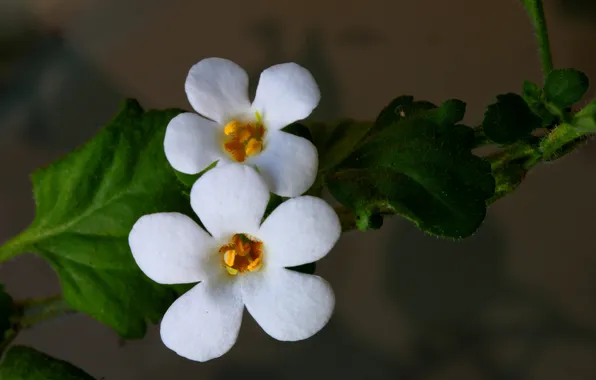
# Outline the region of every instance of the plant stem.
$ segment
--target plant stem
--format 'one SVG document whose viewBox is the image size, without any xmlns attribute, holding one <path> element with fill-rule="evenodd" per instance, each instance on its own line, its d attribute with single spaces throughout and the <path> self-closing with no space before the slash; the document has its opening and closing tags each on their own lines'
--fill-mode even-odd
<svg viewBox="0 0 596 380">
<path fill-rule="evenodd" d="M 550 159 L 560 150 L 567 145 L 582 140 L 586 134 L 586 133 L 580 130 L 573 125 L 564 123 L 555 128 L 546 138 L 541 141 L 540 147 L 543 153 L 544 159 Z"/>
<path fill-rule="evenodd" d="M 545 14 L 542 0 L 521 0 L 522 3 L 527 10 L 534 26 L 536 35 L 538 42 L 538 47 L 541 60 L 544 79 L 553 69 L 553 64 Z"/>
<path fill-rule="evenodd" d="M 31 299 L 16 301 L 14 303 L 15 312 L 11 318 L 12 324 L 12 328 L 6 332 L 4 337 L 0 342 L 0 355 L 2 355 L 10 345 L 17 337 L 22 330 L 29 328 L 39 323 L 56 317 L 65 314 L 73 313 L 74 311 L 70 309 L 63 299 L 62 295 L 56 295 L 54 296 L 36 299 Z"/>
<path fill-rule="evenodd" d="M 2 357 L 5 352 L 10 345 L 18 335 L 19 331 L 17 330 L 11 330 L 7 332 L 3 339 L 0 343 L 0 359 L 2 359 Z"/>
<path fill-rule="evenodd" d="M 21 235 L 17 235 L 2 245 L 0 245 L 0 263 L 7 261 L 27 251 L 28 247 L 22 242 Z"/>
<path fill-rule="evenodd" d="M 535 24 L 537 37 L 538 37 L 539 50 L 542 64 L 543 75 L 546 77 L 553 69 L 553 64 L 552 57 L 545 16 L 543 7 L 542 0 L 536 0 L 536 15 L 537 13 Z"/>
<path fill-rule="evenodd" d="M 22 308 L 23 314 L 19 322 L 20 328 L 28 328 L 36 324 L 56 317 L 63 314 L 73 313 L 74 311 L 69 308 L 61 295 L 57 295 L 51 297 L 26 300 L 15 303 Z"/>
</svg>

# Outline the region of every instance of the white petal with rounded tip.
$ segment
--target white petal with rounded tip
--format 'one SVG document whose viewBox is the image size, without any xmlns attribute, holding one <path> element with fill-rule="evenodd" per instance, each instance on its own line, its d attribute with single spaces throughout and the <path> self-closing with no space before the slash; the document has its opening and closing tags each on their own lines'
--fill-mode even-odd
<svg viewBox="0 0 596 380">
<path fill-rule="evenodd" d="M 158 213 L 143 216 L 134 225 L 129 235 L 129 243 L 134 259 L 142 271 L 150 278 L 156 282 L 163 284 L 179 284 L 196 282 L 206 279 L 210 269 L 205 256 L 217 250 L 214 239 L 187 216 L 177 213 Z"/>
<path fill-rule="evenodd" d="M 318 167 L 318 154 L 316 148 L 311 142 L 304 138 L 280 131 L 271 131 L 267 139 L 265 148 L 262 153 L 251 158 L 248 162 L 252 165 L 256 166 L 261 174 L 268 184 L 271 192 L 281 196 L 290 197 L 294 197 L 302 194 L 308 190 L 312 185 L 316 178 Z"/>
<path fill-rule="evenodd" d="M 244 114 L 251 109 L 248 94 L 248 75 L 245 70 L 235 63 L 229 60 L 221 58 L 208 58 L 200 61 L 191 68 L 186 80 L 185 87 L 189 101 L 194 109 L 200 114 L 221 124 L 225 123 L 238 114 Z"/>
<path fill-rule="evenodd" d="M 198 115 L 193 113 L 183 113 L 173 118 L 167 126 L 164 142 L 164 148 L 166 157 L 173 168 L 183 173 L 190 174 L 195 174 L 200 172 L 216 161 L 224 159 L 223 152 L 218 147 L 217 128 L 217 124 Z"/>
<path fill-rule="evenodd" d="M 339 219 L 334 210 L 322 199 L 309 196 L 302 196 L 284 202 L 273 211 L 263 223 L 257 237 L 264 242 L 268 265 L 278 267 L 292 267 L 316 261 L 325 256 L 334 246 L 341 234 L 341 227 Z"/>
<path fill-rule="evenodd" d="M 309 338 L 325 326 L 331 317 L 335 303 L 334 295 L 330 285 L 324 280 L 317 276 L 304 274 L 281 268 L 269 268 L 265 271 L 245 274 L 242 279 L 242 299 L 247 309 L 264 331 L 274 338 L 283 341 L 295 341 Z"/>
<path fill-rule="evenodd" d="M 231 349 L 237 339 L 241 323 L 243 311 L 243 304 L 239 295 L 239 289 L 235 288 L 233 282 L 229 280 L 227 284 L 204 282 L 198 284 L 175 301 L 165 314 L 161 323 L 161 337 L 164 344 L 179 355 L 191 360 L 204 362 L 221 356 Z"/>
<path fill-rule="evenodd" d="M 216 238 L 228 238 L 235 233 L 245 233 L 254 235 L 258 230 L 260 223 L 269 200 L 270 193 L 265 182 L 252 167 L 240 164 L 229 164 L 227 165 L 219 166 L 209 171 L 199 178 L 191 190 L 191 206 L 209 232 Z"/>
<path fill-rule="evenodd" d="M 266 127 L 273 130 L 282 128 L 296 121 L 308 117 L 320 101 L 320 91 L 311 73 L 303 67 L 295 63 L 285 63 L 273 66 L 263 71 L 261 75 L 252 107 L 254 111 L 259 111 L 264 119 Z"/>
</svg>

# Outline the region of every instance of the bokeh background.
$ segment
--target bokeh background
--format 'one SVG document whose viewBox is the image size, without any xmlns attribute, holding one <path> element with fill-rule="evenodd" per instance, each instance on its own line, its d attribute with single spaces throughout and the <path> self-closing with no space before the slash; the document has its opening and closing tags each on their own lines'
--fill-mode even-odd
<svg viewBox="0 0 596 380">
<path fill-rule="evenodd" d="M 146 107 L 189 107 L 183 90 L 188 67 L 205 57 L 220 56 L 235 60 L 256 78 L 261 70 L 272 64 L 293 60 L 311 69 L 324 95 L 314 117 L 322 121 L 345 117 L 371 119 L 395 96 L 408 93 L 437 103 L 455 97 L 468 102 L 467 123 L 476 125 L 496 94 L 520 90 L 524 78 L 538 82 L 542 79 L 531 26 L 518 0 L 318 0 L 287 1 L 83 0 L 0 0 L 0 242 L 21 231 L 33 219 L 34 209 L 28 174 L 84 142 L 115 114 L 123 96 L 137 98 Z M 268 337 L 246 313 L 238 343 L 225 357 L 204 364 L 189 362 L 162 346 L 156 326 L 142 341 L 123 342 L 108 328 L 83 315 L 68 316 L 25 331 L 17 340 L 80 366 L 94 376 L 107 380 L 200 379 L 437 379 L 596 379 L 596 257 L 595 240 L 596 146 L 595 142 L 563 159 L 534 169 L 518 191 L 492 206 L 480 231 L 468 240 L 455 243 L 426 236 L 397 216 L 376 232 L 345 234 L 330 255 L 319 263 L 318 272 L 332 283 L 337 296 L 336 313 L 327 327 L 312 339 L 295 343 L 280 343 Z M 578 68 L 596 79 L 596 3 L 592 0 L 545 0 L 556 66 Z M 58 280 L 43 260 L 26 254 L 0 266 L 0 279 L 15 298 L 39 297 L 59 292 Z"/>
</svg>

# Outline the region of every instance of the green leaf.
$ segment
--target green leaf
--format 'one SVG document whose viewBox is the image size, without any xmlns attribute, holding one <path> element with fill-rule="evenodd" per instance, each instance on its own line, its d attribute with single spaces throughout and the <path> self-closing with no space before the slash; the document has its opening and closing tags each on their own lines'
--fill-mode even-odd
<svg viewBox="0 0 596 380">
<path fill-rule="evenodd" d="M 311 262 L 313 263 L 309 263 L 294 267 L 290 267 L 286 269 L 288 269 L 298 272 L 306 274 L 314 274 L 316 270 L 316 262 Z"/>
<path fill-rule="evenodd" d="M 362 141 L 374 124 L 372 123 L 349 121 L 345 121 L 338 124 L 333 130 L 325 144 L 323 149 L 319 153 L 321 156 L 319 164 L 319 171 L 325 171 L 330 170 L 343 161 L 346 157 L 350 155 L 357 145 Z"/>
<path fill-rule="evenodd" d="M 519 141 L 486 157 L 486 160 L 491 163 L 492 173 L 495 180 L 495 193 L 488 203 L 490 204 L 515 190 L 523 181 L 529 169 L 542 158 L 541 153 L 537 147 L 535 142 Z"/>
<path fill-rule="evenodd" d="M 425 101 L 414 101 L 414 97 L 406 95 L 403 95 L 393 100 L 389 105 L 384 108 L 378 116 L 372 131 L 377 132 L 384 128 L 397 122 L 417 117 L 425 113 L 429 110 L 438 108 L 432 103 Z"/>
<path fill-rule="evenodd" d="M 579 131 L 586 133 L 596 133 L 596 101 L 593 101 L 581 110 L 574 115 L 572 123 Z"/>
<path fill-rule="evenodd" d="M 199 283 L 189 283 L 187 284 L 177 284 L 169 285 L 169 287 L 175 291 L 178 296 L 180 296 L 184 294 L 190 290 L 196 285 Z"/>
<path fill-rule="evenodd" d="M 545 104 L 545 98 L 544 91 L 535 84 L 529 81 L 525 81 L 523 87 L 522 97 L 526 102 L 531 110 L 539 117 L 542 119 L 542 126 L 548 127 L 553 125 L 556 121 L 556 117 L 549 112 Z"/>
<path fill-rule="evenodd" d="M 494 182 L 489 164 L 471 153 L 474 137 L 472 129 L 458 125 L 441 125 L 426 117 L 405 117 L 399 114 L 395 122 L 372 135 L 333 172 L 327 175 L 326 182 L 331 193 L 338 201 L 355 212 L 359 229 L 365 229 L 378 225 L 378 216 L 398 213 L 410 220 L 427 233 L 447 238 L 463 238 L 473 233 L 483 221 L 486 211 L 486 202 L 494 193 Z M 444 120 L 455 120 L 459 117 L 444 117 Z"/>
<path fill-rule="evenodd" d="M 425 101 L 414 101 L 413 96 L 400 96 L 392 101 L 388 106 L 383 109 L 378 117 L 372 132 L 377 132 L 385 127 L 394 123 L 415 118 L 427 118 L 442 126 L 447 126 L 455 124 L 463 119 L 466 109 L 466 105 L 463 101 L 456 99 L 451 99 L 446 101 L 438 107 L 432 103 Z"/>
<path fill-rule="evenodd" d="M 290 199 L 289 198 L 280 196 L 276 194 L 270 193 L 270 197 L 266 209 L 262 218 L 263 223 L 271 213 L 280 205 L 286 200 Z"/>
<path fill-rule="evenodd" d="M 530 81 L 526 80 L 523 85 L 523 91 L 522 96 L 531 107 L 531 103 L 542 103 L 543 97 L 543 91 L 534 83 Z"/>
<path fill-rule="evenodd" d="M 534 129 L 541 127 L 542 123 L 541 119 L 531 111 L 528 105 L 521 96 L 511 93 L 497 96 L 497 102 L 489 106 L 486 112 L 482 126 L 485 133 L 492 141 L 501 144 L 508 144 L 529 136 Z"/>
<path fill-rule="evenodd" d="M 126 102 L 122 110 L 96 137 L 81 148 L 32 175 L 37 210 L 35 220 L 27 230 L 17 237 L 14 246 L 25 247 L 47 259 L 59 276 L 66 302 L 74 309 L 83 312 L 112 327 L 124 338 L 140 338 L 146 332 L 146 321 L 157 322 L 175 298 L 175 293 L 171 288 L 159 285 L 148 279 L 140 270 L 134 261 L 128 245 L 128 235 L 133 225 L 142 215 L 157 212 L 181 212 L 192 215 L 188 200 L 183 194 L 184 188 L 167 162 L 163 149 L 163 141 L 167 124 L 180 110 L 144 112 L 137 102 L 132 100 Z"/>
<path fill-rule="evenodd" d="M 589 80 L 586 74 L 583 73 L 574 69 L 558 69 L 550 72 L 546 80 L 544 89 L 547 100 L 551 102 L 556 106 L 562 109 L 571 106 L 580 100 L 587 91 L 589 87 Z"/>
<path fill-rule="evenodd" d="M 493 169 L 493 175 L 495 179 L 495 195 L 489 200 L 489 204 L 514 191 L 523 181 L 527 173 L 527 171 L 522 164 L 512 162 L 507 165 L 496 168 Z"/>
<path fill-rule="evenodd" d="M 466 105 L 463 101 L 455 99 L 445 101 L 439 108 L 427 111 L 431 118 L 438 124 L 443 126 L 447 126 L 455 124 L 461 121 L 464 117 L 466 109 Z"/>
<path fill-rule="evenodd" d="M 54 358 L 31 348 L 20 346 L 15 346 L 8 351 L 0 367 L 0 380 L 94 380 L 94 378 L 82 370 L 65 361 Z"/>
<path fill-rule="evenodd" d="M 374 210 L 361 210 L 356 216 L 356 226 L 360 231 L 365 231 L 369 229 L 380 229 L 382 226 L 384 221 L 383 216 L 380 212 L 374 212 Z M 386 215 L 390 215 L 392 213 L 386 213 Z"/>
<path fill-rule="evenodd" d="M 217 165 L 218 161 L 215 161 L 210 165 L 202 171 L 196 174 L 188 174 L 177 171 L 172 168 L 176 175 L 178 179 L 186 189 L 185 194 L 189 194 L 187 195 L 190 196 L 190 191 L 192 187 L 199 178 L 208 171 L 212 169 Z"/>
<path fill-rule="evenodd" d="M 302 124 L 298 123 L 293 123 L 283 128 L 282 131 L 292 134 L 296 136 L 304 138 L 310 141 L 311 142 L 313 142 L 313 137 L 311 132 L 309 128 Z"/>
</svg>

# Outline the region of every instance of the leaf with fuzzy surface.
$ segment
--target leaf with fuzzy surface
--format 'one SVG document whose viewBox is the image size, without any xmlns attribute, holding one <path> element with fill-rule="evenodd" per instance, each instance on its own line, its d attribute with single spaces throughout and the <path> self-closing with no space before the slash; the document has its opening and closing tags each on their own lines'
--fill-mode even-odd
<svg viewBox="0 0 596 380">
<path fill-rule="evenodd" d="M 378 119 L 383 123 L 382 128 L 372 129 L 373 133 L 354 152 L 326 177 L 326 184 L 336 200 L 353 210 L 358 219 L 357 224 L 360 228 L 370 228 L 379 224 L 371 220 L 379 215 L 400 214 L 413 222 L 424 231 L 432 235 L 457 239 L 466 237 L 473 233 L 483 221 L 486 211 L 486 202 L 494 193 L 494 183 L 489 164 L 471 153 L 474 137 L 471 129 L 461 125 L 451 125 L 463 116 L 460 102 L 449 101 L 443 108 L 415 108 L 416 114 L 410 115 L 397 109 L 395 100 L 389 108 L 395 110 Z M 415 103 L 405 98 L 410 106 Z M 392 124 L 389 115 L 393 117 Z"/>
<path fill-rule="evenodd" d="M 498 95 L 496 103 L 490 105 L 486 111 L 482 126 L 485 133 L 492 141 L 501 144 L 509 144 L 521 139 L 528 138 L 534 130 L 542 126 L 542 120 L 529 107 L 525 100 L 519 95 L 512 93 Z"/>
<path fill-rule="evenodd" d="M 94 380 L 94 378 L 82 370 L 67 362 L 54 358 L 28 347 L 19 346 L 15 346 L 8 351 L 0 367 L 0 380 Z"/>
<path fill-rule="evenodd" d="M 136 101 L 127 101 L 119 114 L 89 142 L 81 148 L 33 174 L 32 178 L 37 209 L 35 219 L 31 226 L 16 239 L 19 243 L 12 246 L 39 254 L 47 260 L 59 276 L 66 301 L 72 308 L 85 313 L 110 326 L 124 338 L 140 338 L 146 332 L 146 321 L 157 322 L 175 298 L 175 293 L 171 288 L 159 285 L 147 278 L 136 265 L 128 246 L 128 235 L 134 223 L 144 214 L 176 211 L 191 214 L 188 200 L 183 194 L 184 188 L 165 158 L 163 143 L 166 125 L 180 110 L 152 111 L 144 112 Z"/>
<path fill-rule="evenodd" d="M 546 80 L 544 90 L 547 99 L 558 107 L 563 108 L 569 107 L 579 101 L 587 91 L 589 87 L 589 80 L 586 74 L 574 69 L 558 69 L 550 72 Z"/>
</svg>

